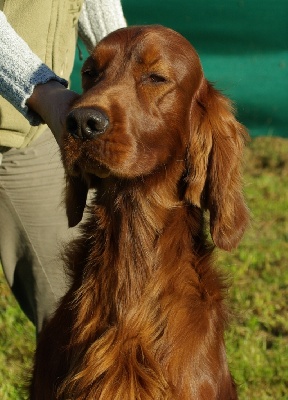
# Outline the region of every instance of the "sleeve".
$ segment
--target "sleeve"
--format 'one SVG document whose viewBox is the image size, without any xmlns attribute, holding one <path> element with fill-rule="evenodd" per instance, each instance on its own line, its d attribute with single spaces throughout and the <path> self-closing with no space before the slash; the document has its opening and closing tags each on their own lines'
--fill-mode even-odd
<svg viewBox="0 0 288 400">
<path fill-rule="evenodd" d="M 104 37 L 111 32 L 115 30 L 127 26 L 124 16 L 120 0 L 84 0 L 84 1 L 79 19 L 78 27 L 79 29 L 78 33 L 86 46 L 88 51 L 91 52 L 97 43 Z"/>
<path fill-rule="evenodd" d="M 32 125 L 39 125 L 41 121 L 40 117 L 26 106 L 26 101 L 32 94 L 35 86 L 39 84 L 43 84 L 51 80 L 56 80 L 67 87 L 67 81 L 59 77 L 42 62 L 38 56 L 34 54 L 27 44 L 20 38 L 8 22 L 3 12 L 0 11 L 0 95 L 10 102 Z"/>
</svg>

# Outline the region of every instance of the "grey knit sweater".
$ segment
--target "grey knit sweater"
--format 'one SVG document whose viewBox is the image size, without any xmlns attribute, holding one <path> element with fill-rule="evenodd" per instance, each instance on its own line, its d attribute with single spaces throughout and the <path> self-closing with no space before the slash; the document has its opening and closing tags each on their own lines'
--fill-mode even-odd
<svg viewBox="0 0 288 400">
<path fill-rule="evenodd" d="M 59 77 L 41 61 L 39 57 L 33 53 L 26 43 L 20 38 L 7 21 L 5 15 L 0 10 L 0 94 L 14 106 L 29 121 L 31 125 L 37 125 L 42 122 L 37 115 L 29 110 L 26 104 L 27 99 L 30 97 L 36 85 L 45 83 L 50 80 L 56 80 L 67 86 L 67 81 Z M 120 0 L 84 0 L 78 24 L 79 34 L 86 46 L 88 50 L 92 50 L 96 43 L 110 32 L 126 25 L 121 5 Z"/>
</svg>

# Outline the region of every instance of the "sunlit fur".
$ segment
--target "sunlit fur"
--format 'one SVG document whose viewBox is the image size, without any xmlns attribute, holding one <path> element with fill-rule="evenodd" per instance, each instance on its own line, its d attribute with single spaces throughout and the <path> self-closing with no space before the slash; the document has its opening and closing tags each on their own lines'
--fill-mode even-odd
<svg viewBox="0 0 288 400">
<path fill-rule="evenodd" d="M 83 67 L 83 81 L 84 93 L 72 108 L 93 108 L 104 111 L 109 119 L 109 128 L 102 134 L 88 141 L 73 137 L 67 132 L 63 140 L 62 155 L 67 177 L 66 206 L 70 225 L 76 225 L 82 218 L 88 189 L 94 191 L 90 205 L 86 207 L 86 217 L 81 224 L 81 235 L 65 249 L 65 261 L 71 280 L 71 288 L 61 302 L 55 315 L 43 330 L 38 344 L 30 393 L 33 400 L 96 400 L 237 400 L 236 387 L 228 369 L 225 352 L 224 333 L 229 313 L 225 301 L 227 289 L 224 276 L 214 267 L 213 245 L 207 237 L 205 209 L 210 217 L 211 238 L 216 246 L 226 250 L 236 247 L 248 223 L 248 212 L 242 196 L 240 167 L 243 147 L 247 135 L 242 125 L 236 121 L 230 101 L 217 91 L 204 77 L 199 58 L 190 43 L 174 31 L 158 26 L 129 27 L 112 33 L 99 44 Z"/>
</svg>

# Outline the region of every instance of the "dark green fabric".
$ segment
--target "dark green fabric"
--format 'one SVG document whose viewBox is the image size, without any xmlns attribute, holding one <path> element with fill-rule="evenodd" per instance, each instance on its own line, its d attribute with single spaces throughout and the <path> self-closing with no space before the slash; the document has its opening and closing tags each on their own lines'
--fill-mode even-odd
<svg viewBox="0 0 288 400">
<path fill-rule="evenodd" d="M 193 45 L 199 53 L 204 69 L 206 77 L 231 98 L 235 101 L 239 120 L 247 126 L 252 136 L 265 135 L 288 137 L 288 0 L 282 0 L 213 0 L 144 0 L 140 1 L 130 0 L 122 0 L 124 13 L 129 25 L 158 23 L 173 28 L 185 36 Z"/>
</svg>

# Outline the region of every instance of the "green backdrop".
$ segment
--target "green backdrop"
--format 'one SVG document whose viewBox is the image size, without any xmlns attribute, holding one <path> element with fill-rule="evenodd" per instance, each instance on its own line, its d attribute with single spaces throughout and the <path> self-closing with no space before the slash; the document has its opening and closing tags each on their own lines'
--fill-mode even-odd
<svg viewBox="0 0 288 400">
<path fill-rule="evenodd" d="M 173 28 L 185 36 L 193 45 L 199 53 L 204 69 L 206 77 L 231 98 L 235 101 L 239 120 L 247 126 L 252 136 L 268 135 L 288 137 L 288 0 L 177 0 L 144 0 L 140 1 L 132 0 L 122 0 L 122 4 L 128 25 L 157 23 Z M 81 66 L 77 51 L 72 79 L 72 86 L 74 90 L 80 91 L 79 70 Z M 82 44 L 80 44 L 84 57 L 88 56 Z"/>
</svg>

